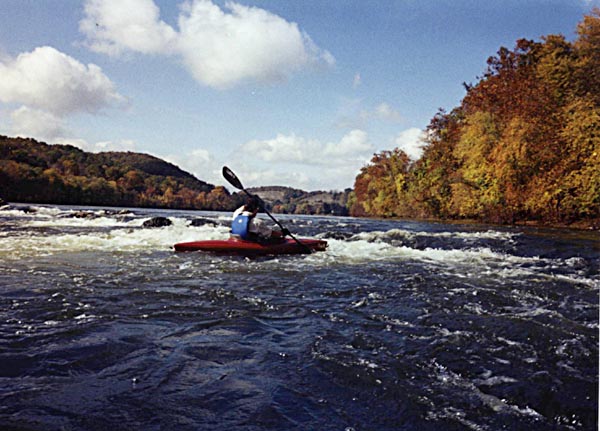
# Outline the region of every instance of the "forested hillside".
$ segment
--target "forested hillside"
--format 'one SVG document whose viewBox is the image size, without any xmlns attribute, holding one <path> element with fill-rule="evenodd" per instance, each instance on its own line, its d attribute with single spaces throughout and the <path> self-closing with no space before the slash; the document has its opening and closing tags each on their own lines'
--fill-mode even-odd
<svg viewBox="0 0 600 431">
<path fill-rule="evenodd" d="M 86 205 L 125 206 L 233 210 L 240 202 L 240 196 L 231 194 L 224 188 L 211 185 L 199 180 L 176 166 L 148 154 L 122 152 L 87 153 L 73 146 L 49 145 L 30 139 L 0 137 L 0 196 L 7 201 Z"/>
<path fill-rule="evenodd" d="M 273 186 L 269 187 L 260 187 L 248 189 L 251 193 L 259 195 L 263 200 L 274 212 L 286 214 L 310 214 L 333 215 L 343 216 L 348 215 L 348 209 L 347 202 L 352 189 L 347 189 L 342 192 L 332 192 L 318 191 L 308 192 L 298 189 L 279 186 Z"/>
<path fill-rule="evenodd" d="M 423 157 L 414 163 L 399 149 L 376 154 L 368 165 L 362 169 L 355 182 L 355 199 L 351 205 L 351 214 L 373 216 L 426 217 L 450 219 L 466 218 L 507 223 L 532 220 L 553 223 L 570 223 L 583 220 L 597 220 L 600 216 L 600 9 L 595 9 L 591 15 L 584 18 L 577 28 L 577 40 L 570 42 L 560 35 L 550 35 L 539 41 L 519 40 L 513 50 L 502 48 L 488 60 L 487 70 L 475 85 L 466 85 L 466 95 L 459 106 L 449 112 L 440 111 L 432 120 L 428 128 Z"/>
</svg>

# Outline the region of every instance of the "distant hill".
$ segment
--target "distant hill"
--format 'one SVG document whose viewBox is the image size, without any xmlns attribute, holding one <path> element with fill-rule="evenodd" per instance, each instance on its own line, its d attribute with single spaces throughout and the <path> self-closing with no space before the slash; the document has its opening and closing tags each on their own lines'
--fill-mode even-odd
<svg viewBox="0 0 600 431">
<path fill-rule="evenodd" d="M 69 145 L 51 145 L 28 138 L 13 138 L 0 135 L 0 200 L 19 202 L 84 205 L 138 207 L 232 211 L 247 201 L 243 192 L 231 194 L 223 186 L 215 186 L 200 180 L 191 174 L 170 163 L 148 154 L 129 152 L 113 152 L 89 153 Z M 347 215 L 349 190 L 342 192 L 308 192 L 292 188 L 275 186 L 249 189 L 251 193 L 258 194 L 270 210 L 277 213 Z"/>
<path fill-rule="evenodd" d="M 268 187 L 260 187 L 247 189 L 252 193 L 258 195 L 274 212 L 288 214 L 309 214 L 338 215 L 343 216 L 348 215 L 348 200 L 351 193 L 350 189 L 340 192 L 332 192 L 318 191 L 308 192 L 301 190 L 287 187 L 277 186 L 270 186 Z"/>
<path fill-rule="evenodd" d="M 30 139 L 0 136 L 0 197 L 7 201 L 85 205 L 155 207 L 189 209 L 232 210 L 238 206 L 242 200 L 238 194 L 232 195 L 223 187 L 216 187 L 198 179 L 174 165 L 151 155 L 131 152 L 115 152 L 89 153 L 68 145 L 50 145 Z"/>
</svg>

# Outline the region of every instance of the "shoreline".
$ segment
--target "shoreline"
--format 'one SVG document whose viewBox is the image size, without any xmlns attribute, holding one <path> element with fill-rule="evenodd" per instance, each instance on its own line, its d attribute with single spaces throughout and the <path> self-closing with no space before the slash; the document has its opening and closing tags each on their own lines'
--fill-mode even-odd
<svg viewBox="0 0 600 431">
<path fill-rule="evenodd" d="M 340 217 L 353 217 L 359 219 L 404 220 L 414 222 L 444 223 L 447 224 L 473 224 L 503 227 L 526 227 L 533 228 L 566 229 L 576 231 L 600 231 L 600 219 L 579 220 L 571 223 L 546 222 L 534 220 L 526 220 L 518 221 L 512 224 L 508 223 L 495 223 L 477 219 L 448 219 L 426 218 L 396 217 L 377 217 L 355 216 L 338 216 Z M 109 205 L 95 205 L 72 203 L 66 204 L 41 202 L 9 202 L 3 201 L 0 197 L 0 207 L 15 205 L 20 205 L 74 206 L 94 208 L 114 208 L 133 209 L 137 208 L 144 209 L 166 210 L 189 211 L 206 211 L 231 212 L 227 209 L 197 209 L 183 208 L 161 207 L 132 207 Z M 281 215 L 295 215 L 327 217 L 339 217 L 337 216 L 328 214 L 297 214 L 275 213 Z"/>
<path fill-rule="evenodd" d="M 589 232 L 600 231 L 600 219 L 579 220 L 571 223 L 545 222 L 534 220 L 523 220 L 512 223 L 496 223 L 478 219 L 451 219 L 429 218 L 393 217 L 377 217 L 355 216 L 349 216 L 362 219 L 397 220 L 402 220 L 414 222 L 421 222 L 451 224 L 480 225 L 503 227 L 510 228 L 526 227 L 531 228 L 564 229 L 576 231 L 584 231 Z"/>
</svg>

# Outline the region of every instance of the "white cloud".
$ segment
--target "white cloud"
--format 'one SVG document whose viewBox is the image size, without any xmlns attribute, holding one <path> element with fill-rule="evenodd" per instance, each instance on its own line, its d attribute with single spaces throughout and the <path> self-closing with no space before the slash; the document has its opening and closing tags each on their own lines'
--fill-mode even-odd
<svg viewBox="0 0 600 431">
<path fill-rule="evenodd" d="M 318 160 L 322 160 L 323 157 L 330 158 L 328 157 L 338 158 L 342 160 L 355 160 L 357 157 L 362 160 L 362 159 L 371 155 L 374 150 L 374 146 L 369 143 L 367 133 L 361 130 L 353 130 L 341 139 L 339 143 L 327 143 Z"/>
<path fill-rule="evenodd" d="M 404 151 L 412 160 L 416 160 L 420 158 L 423 152 L 423 144 L 424 133 L 421 129 L 415 128 L 410 128 L 398 134 L 394 141 L 394 145 L 398 148 Z"/>
<path fill-rule="evenodd" d="M 147 54 L 167 53 L 172 50 L 171 44 L 175 41 L 176 33 L 170 26 L 160 20 L 160 13 L 159 9 L 152 0 L 88 0 L 84 5 L 85 16 L 79 23 L 80 31 L 88 37 L 87 44 L 94 51 L 115 56 L 129 50 Z"/>
<path fill-rule="evenodd" d="M 362 83 L 362 79 L 360 73 L 356 73 L 354 76 L 353 81 L 353 87 L 354 89 L 358 88 L 361 84 Z"/>
<path fill-rule="evenodd" d="M 361 130 L 353 130 L 346 135 L 338 142 L 322 143 L 318 141 L 306 139 L 295 135 L 287 135 L 279 134 L 272 140 L 253 140 L 248 142 L 240 148 L 244 156 L 267 162 L 289 162 L 310 165 L 336 164 L 341 165 L 367 159 L 374 151 L 373 145 L 369 143 L 367 134 Z"/>
<path fill-rule="evenodd" d="M 369 142 L 367 133 L 361 130 L 353 130 L 334 142 L 324 142 L 308 139 L 292 134 L 288 135 L 280 134 L 269 140 L 252 140 L 241 146 L 232 156 L 229 161 L 245 178 L 250 186 L 271 185 L 284 184 L 305 190 L 344 189 L 353 185 L 356 176 L 360 169 L 371 157 L 376 148 Z"/>
<path fill-rule="evenodd" d="M 5 57 L 0 58 L 0 101 L 9 105 L 9 109 L 14 109 L 10 114 L 10 122 L 4 126 L 12 135 L 31 137 L 51 143 L 71 135 L 65 125 L 67 116 L 79 113 L 95 114 L 106 108 L 124 106 L 125 98 L 117 92 L 114 85 L 98 66 L 93 64 L 85 65 L 73 58 L 49 46 L 43 46 L 28 52 L 22 53 L 15 58 Z M 15 109 L 10 104 L 21 104 L 19 108 Z"/>
<path fill-rule="evenodd" d="M 273 164 L 265 166 L 246 161 L 237 163 L 231 166 L 242 181 L 245 187 L 252 187 L 282 185 L 309 191 L 320 190 L 342 190 L 353 187 L 355 179 L 359 171 L 363 164 L 359 164 L 355 166 L 307 166 L 303 169 L 299 170 L 284 164 Z M 227 183 L 221 180 L 231 191 L 232 189 Z"/>
<path fill-rule="evenodd" d="M 123 103 L 125 99 L 115 90 L 114 85 L 98 66 L 91 64 L 86 66 L 69 56 L 49 46 L 43 46 L 29 52 L 20 54 L 16 59 L 0 63 L 0 101 L 6 103 L 18 103 L 32 108 L 44 110 L 57 116 L 62 116 L 76 112 L 84 112 L 95 113 L 105 107 Z"/>
<path fill-rule="evenodd" d="M 255 186 L 284 184 L 306 190 L 342 190 L 349 187 L 353 187 L 356 176 L 360 170 L 370 160 L 376 148 L 371 144 L 367 133 L 359 129 L 355 129 L 346 134 L 338 141 L 326 143 L 301 137 L 294 134 L 287 135 L 281 134 L 270 140 L 252 140 L 241 146 L 230 159 L 233 169 L 241 175 L 246 186 Z M 410 128 L 399 133 L 394 139 L 392 144 L 406 152 L 411 159 L 416 160 L 421 156 L 423 143 L 424 132 L 417 128 Z"/>
<path fill-rule="evenodd" d="M 284 184 L 290 187 L 306 190 L 314 190 L 314 183 L 315 177 L 310 176 L 306 171 L 299 172 L 291 169 L 286 169 L 281 165 L 266 167 L 258 167 L 255 164 L 246 162 L 235 163 L 234 167 L 234 171 L 239 178 L 243 181 L 243 185 L 247 188 L 249 187 L 272 186 Z M 226 181 L 222 180 L 230 190 L 233 189 Z"/>
<path fill-rule="evenodd" d="M 218 160 L 205 150 L 201 150 L 208 158 L 197 154 L 198 158 L 194 160 L 194 152 L 183 155 L 161 157 L 193 174 L 199 179 L 215 185 L 222 185 L 228 188 L 230 192 L 238 191 L 224 179 L 221 173 L 222 166 L 227 165 L 233 170 L 246 188 L 265 186 L 283 185 L 304 190 L 341 190 L 353 186 L 356 176 L 363 165 L 367 162 L 366 158 L 362 160 L 340 165 L 326 162 L 312 165 L 304 164 L 300 167 L 296 164 L 288 162 L 276 161 L 267 162 L 256 158 L 249 157 L 245 154 L 231 155 L 225 160 Z"/>
<path fill-rule="evenodd" d="M 274 139 L 268 140 L 252 140 L 243 145 L 241 150 L 246 156 L 269 162 L 273 162 L 277 161 L 282 162 L 310 163 L 312 157 L 322 149 L 318 142 L 299 137 L 293 134 L 289 135 L 278 134 Z"/>
<path fill-rule="evenodd" d="M 46 141 L 51 141 L 60 136 L 64 136 L 66 133 L 63 120 L 51 113 L 34 109 L 24 106 L 10 113 L 11 123 L 11 134 L 15 136 L 28 137 L 34 136 L 38 139 Z"/>
<path fill-rule="evenodd" d="M 302 32 L 297 25 L 263 9 L 245 6 L 229 1 L 223 10 L 210 0 L 196 0 L 183 2 L 178 20 L 179 32 L 160 20 L 159 9 L 152 0 L 137 0 L 126 2 L 119 0 L 87 0 L 85 7 L 86 17 L 80 22 L 80 28 L 87 38 L 87 43 L 91 49 L 113 55 L 129 51 L 151 54 L 163 54 L 177 56 L 196 80 L 208 86 L 219 88 L 227 88 L 247 79 L 265 82 L 277 82 L 304 68 L 325 65 L 333 65 L 335 61 L 330 53 L 319 48 L 306 33 Z"/>
<path fill-rule="evenodd" d="M 207 149 L 195 149 L 194 151 L 179 155 L 158 156 L 178 166 L 182 169 L 192 174 L 201 180 L 214 184 L 220 184 L 224 181 L 221 175 L 221 164 L 215 160 L 214 156 Z"/>
</svg>

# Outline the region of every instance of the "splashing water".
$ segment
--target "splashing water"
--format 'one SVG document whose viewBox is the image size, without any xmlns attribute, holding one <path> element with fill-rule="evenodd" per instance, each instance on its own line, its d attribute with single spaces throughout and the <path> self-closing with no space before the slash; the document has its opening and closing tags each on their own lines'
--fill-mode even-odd
<svg viewBox="0 0 600 431">
<path fill-rule="evenodd" d="M 249 430 L 260 429 L 495 430 L 499 429 L 594 430 L 598 419 L 598 307 L 600 284 L 600 240 L 596 233 L 327 217 L 277 216 L 295 235 L 325 238 L 329 244 L 328 251 L 305 256 L 286 256 L 251 259 L 196 253 L 174 253 L 174 242 L 227 238 L 229 213 L 83 208 L 40 206 L 0 208 L 0 278 L 2 285 L 0 316 L 0 429 L 174 429 Z M 142 222 L 156 216 L 169 217 L 171 226 L 146 230 Z M 204 218 L 205 224 L 194 228 L 189 221 Z"/>
</svg>

